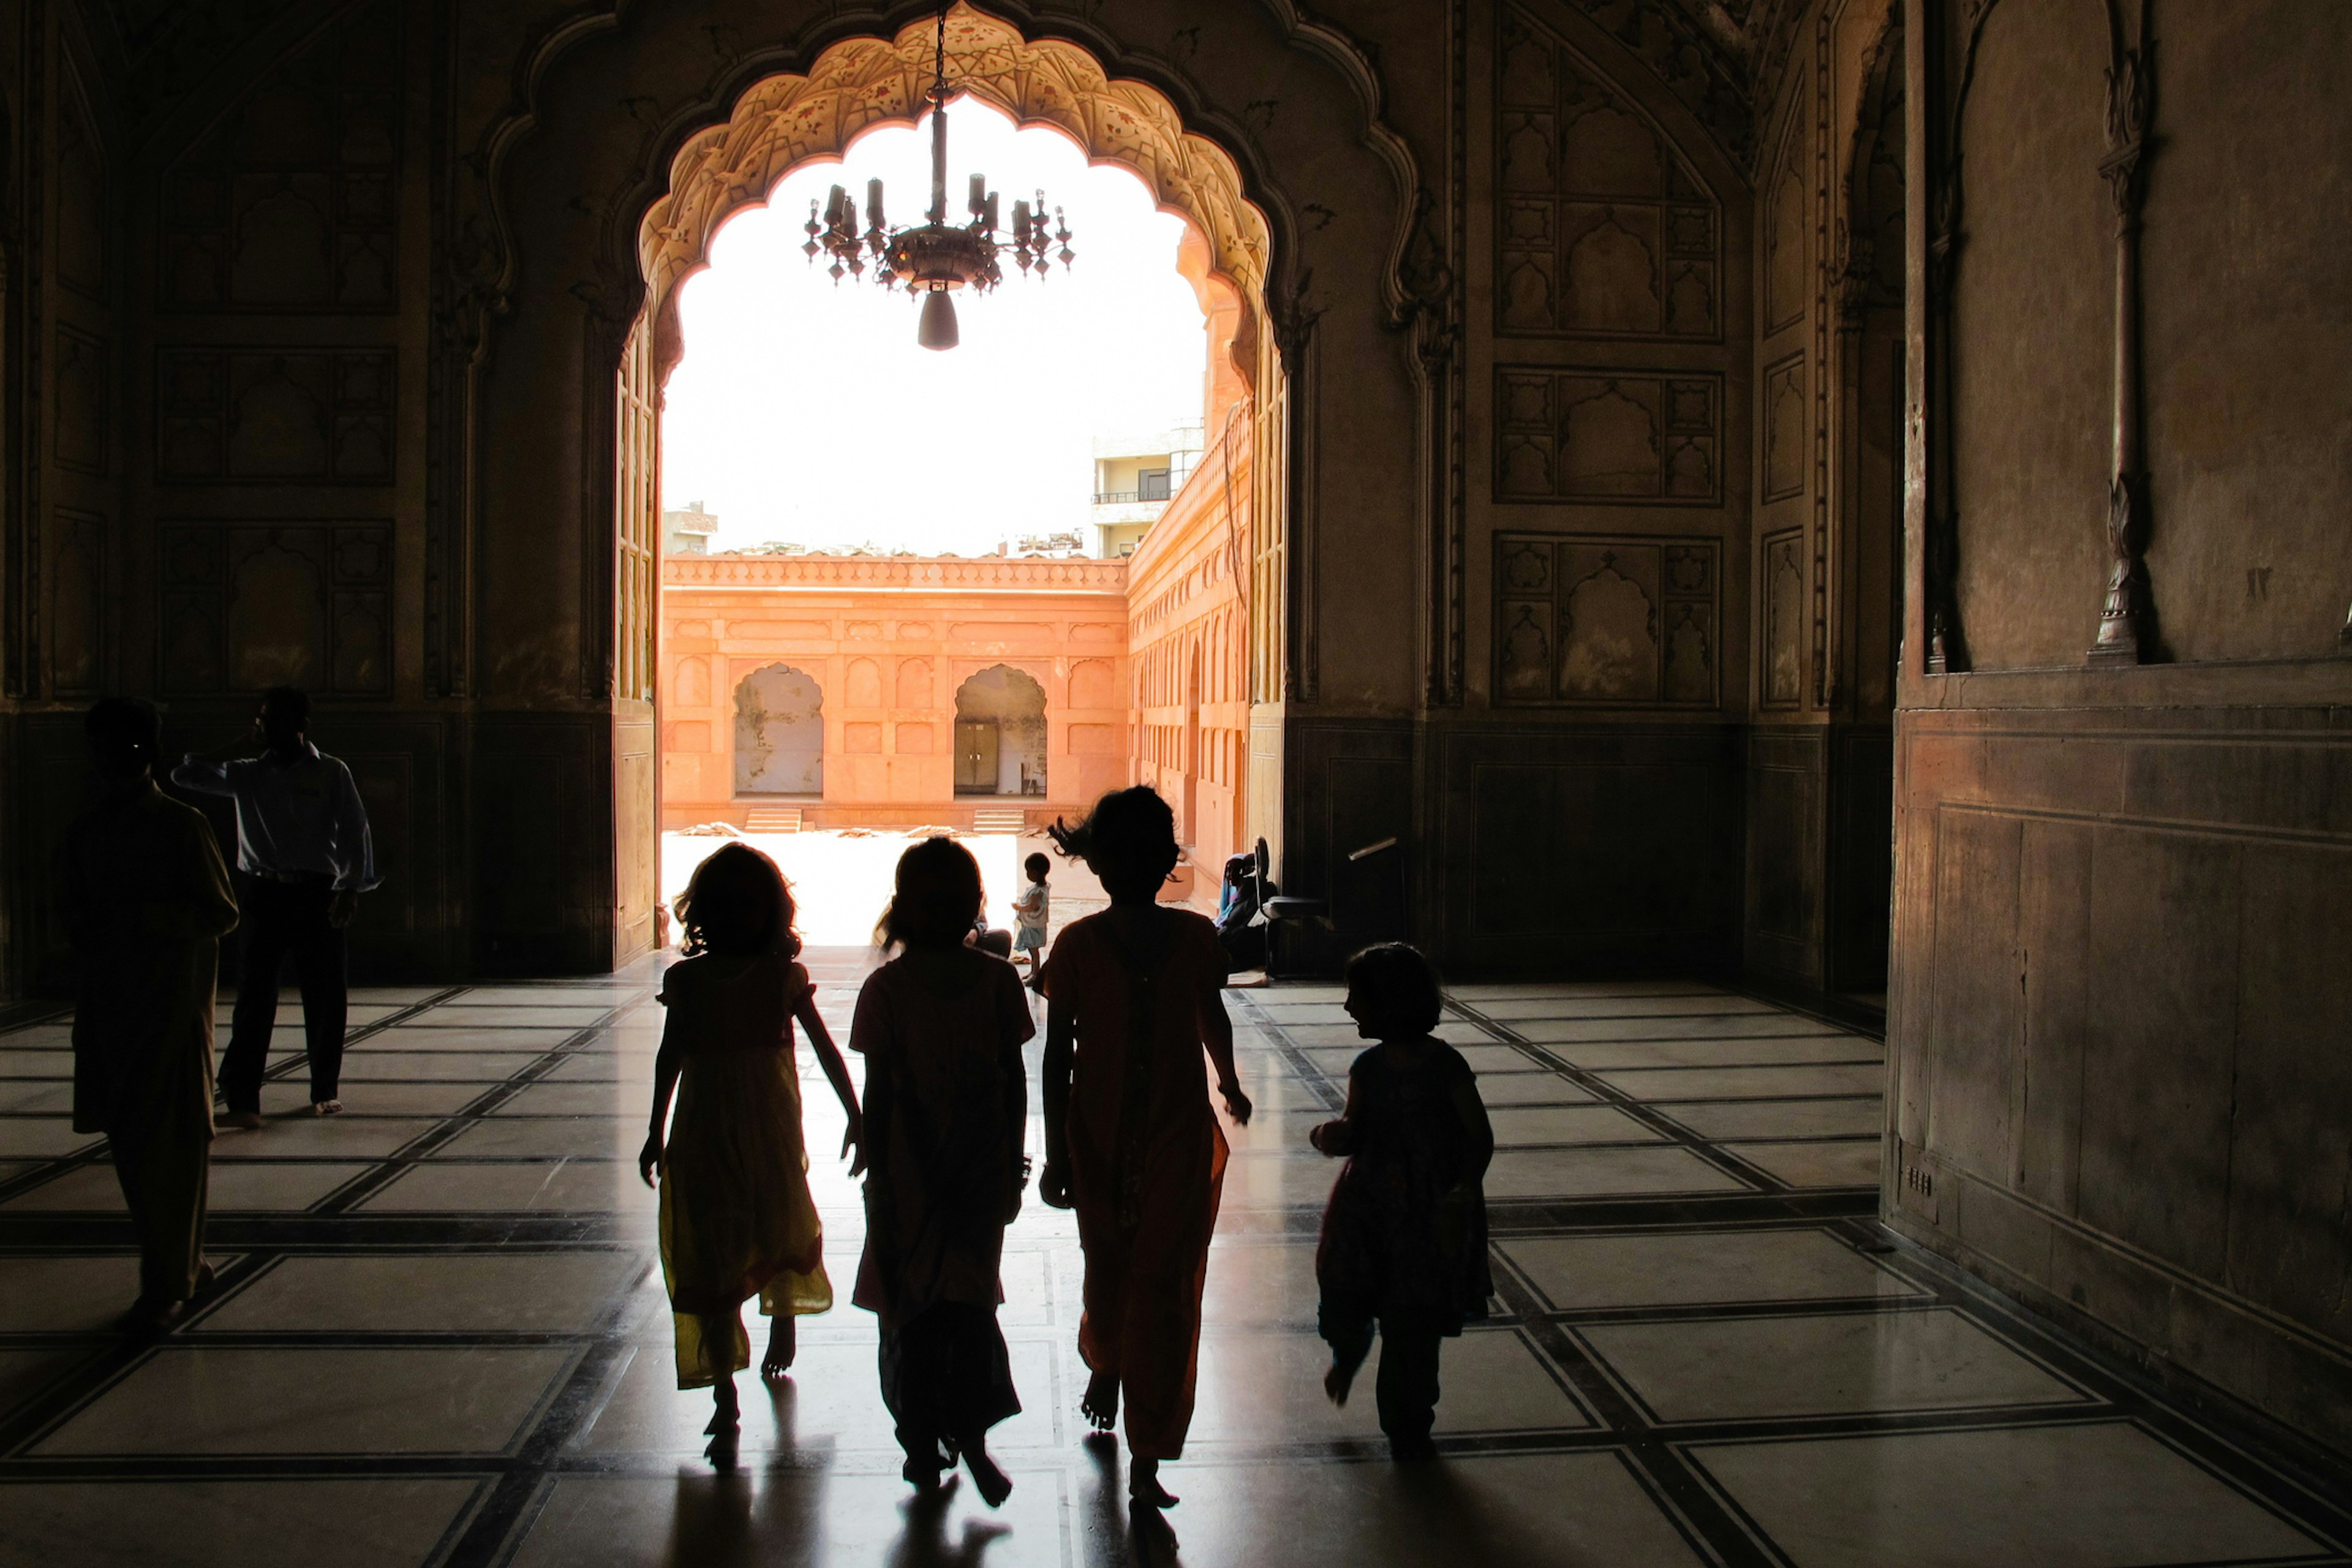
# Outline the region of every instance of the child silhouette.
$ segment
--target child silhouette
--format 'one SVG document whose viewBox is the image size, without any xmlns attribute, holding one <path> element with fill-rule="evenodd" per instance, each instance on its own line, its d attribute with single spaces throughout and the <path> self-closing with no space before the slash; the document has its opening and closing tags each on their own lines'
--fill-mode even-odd
<svg viewBox="0 0 2352 1568">
<path fill-rule="evenodd" d="M 1360 951 L 1348 964 L 1346 1008 L 1363 1037 L 1378 1042 L 1351 1064 L 1345 1113 L 1310 1132 L 1311 1145 L 1325 1155 L 1347 1158 L 1324 1215 L 1317 1258 L 1320 1331 L 1334 1355 L 1324 1386 L 1335 1404 L 1344 1405 L 1378 1328 L 1382 1348 L 1376 1387 L 1381 1422 L 1397 1460 L 1432 1458 L 1440 1341 L 1459 1334 L 1465 1321 L 1486 1318 L 1491 1291 L 1482 1181 L 1493 1152 L 1493 1134 L 1469 1066 L 1449 1044 L 1432 1037 L 1441 1014 L 1439 977 L 1424 957 L 1408 944 L 1384 943 Z"/>
<path fill-rule="evenodd" d="M 862 1116 L 844 1063 L 816 1010 L 793 923 L 795 910 L 788 886 L 772 859 L 747 846 L 729 843 L 705 859 L 677 902 L 686 958 L 665 972 L 659 998 L 669 1010 L 656 1064 L 651 1128 L 638 1160 L 648 1186 L 660 1175 L 659 1250 L 673 1310 L 678 1387 L 713 1387 L 710 1458 L 731 1467 L 740 1429 L 734 1373 L 749 1365 L 749 1342 L 739 1314 L 742 1302 L 756 1294 L 772 1324 L 761 1376 L 781 1379 L 796 1355 L 795 1315 L 829 1310 L 834 1295 L 822 1261 L 823 1232 L 810 1195 L 792 1029 L 797 1019 L 847 1115 L 843 1156 L 862 1143 Z M 850 1173 L 864 1169 L 861 1151 Z"/>
<path fill-rule="evenodd" d="M 931 837 L 908 849 L 898 863 L 894 894 L 876 932 L 880 946 L 900 950 L 863 984 L 850 1043 L 866 1059 L 866 1238 L 852 1300 L 880 1319 L 880 1389 L 907 1457 L 901 1475 L 928 1493 L 960 1456 L 990 1507 L 1003 1503 L 1013 1485 L 985 1451 L 987 1429 L 1021 1410 L 997 1317 L 1003 1232 L 1018 1212 L 1025 1181 L 1026 1078 L 1021 1047 L 1035 1031 L 1017 973 L 1008 962 L 963 942 L 983 898 L 979 868 L 969 851 L 948 837 Z"/>
<path fill-rule="evenodd" d="M 1110 908 L 1064 929 L 1045 968 L 1048 1018 L 1043 1083 L 1047 1160 L 1039 1194 L 1052 1206 L 1076 1209 L 1086 1269 L 1079 1349 L 1093 1375 L 1081 1408 L 1097 1430 L 1112 1430 L 1125 1392 L 1130 1500 L 1150 1509 L 1176 1503 L 1157 1479 L 1160 1461 L 1181 1457 L 1193 1406 L 1204 1271 L 1228 1149 L 1210 1103 L 1201 1052 L 1205 1048 L 1229 1115 L 1246 1125 L 1252 1108 L 1235 1076 L 1231 1026 L 1221 998 L 1226 968 L 1213 922 L 1156 901 L 1179 856 L 1171 808 L 1148 786 L 1108 794 L 1081 825 L 1052 830 L 1062 853 L 1084 858 L 1110 896 Z"/>
</svg>

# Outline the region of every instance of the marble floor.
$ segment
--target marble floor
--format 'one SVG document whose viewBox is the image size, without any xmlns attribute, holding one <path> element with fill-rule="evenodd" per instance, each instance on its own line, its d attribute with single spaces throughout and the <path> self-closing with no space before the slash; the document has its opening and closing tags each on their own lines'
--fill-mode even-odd
<svg viewBox="0 0 2352 1568">
<path fill-rule="evenodd" d="M 876 1389 L 872 1320 L 848 1306 L 803 1322 L 797 1370 L 772 1398 L 746 1375 L 742 1468 L 720 1476 L 698 1458 L 708 1398 L 677 1393 L 653 1236 L 655 1201 L 633 1172 L 661 1017 L 648 966 L 606 980 L 361 992 L 341 1120 L 281 1117 L 215 1144 L 211 1240 L 220 1289 L 178 1333 L 145 1344 L 110 1333 L 136 1272 L 103 1144 L 70 1132 L 66 1022 L 35 1013 L 0 1035 L 0 1564 L 478 1565 L 709 1564 L 1528 1564 L 2060 1565 L 2352 1563 L 2343 1479 L 2305 1476 L 2166 1403 L 2070 1342 L 1960 1282 L 1874 1226 L 1883 1048 L 1875 1040 L 1744 995 L 1688 983 L 1459 986 L 1443 1029 L 1476 1068 L 1501 1144 L 1491 1175 L 1495 1316 L 1444 1349 L 1439 1465 L 1391 1467 L 1368 1394 L 1338 1410 L 1320 1395 L 1312 1265 L 1317 1219 L 1335 1168 L 1305 1148 L 1306 1130 L 1336 1105 L 1356 1043 L 1333 988 L 1292 984 L 1228 995 L 1256 1117 L 1235 1147 L 1209 1276 L 1199 1406 L 1167 1533 L 1130 1531 L 1116 1455 L 1081 1437 L 1075 1334 L 1080 1262 L 1070 1217 L 1031 1203 L 1009 1237 L 1003 1317 L 1024 1410 L 996 1434 L 1015 1494 L 992 1513 L 963 1486 L 928 1504 L 910 1501 Z M 830 1097 L 809 1066 L 809 1139 L 833 1278 L 845 1296 L 862 1226 Z M 814 951 L 824 1014 L 844 1033 L 866 953 Z M 265 1109 L 298 1112 L 304 1098 L 299 1051 L 279 1055 Z"/>
</svg>

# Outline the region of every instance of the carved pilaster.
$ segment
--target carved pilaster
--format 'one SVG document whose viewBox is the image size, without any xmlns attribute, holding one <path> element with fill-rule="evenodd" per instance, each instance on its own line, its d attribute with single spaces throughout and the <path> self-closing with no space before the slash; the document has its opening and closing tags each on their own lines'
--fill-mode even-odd
<svg viewBox="0 0 2352 1568">
<path fill-rule="evenodd" d="M 1319 696 L 1319 649 L 1316 595 L 1316 546 L 1318 381 L 1315 327 L 1324 309 L 1307 302 L 1314 269 L 1300 268 L 1295 281 L 1271 280 L 1265 302 L 1286 380 L 1286 605 L 1281 618 L 1287 640 L 1283 691 L 1287 700 L 1313 703 Z"/>
<path fill-rule="evenodd" d="M 1423 628 L 1425 657 L 1425 700 L 1433 706 L 1454 706 L 1462 700 L 1465 656 L 1460 397 L 1462 335 L 1457 307 L 1456 272 L 1433 221 L 1441 204 L 1426 188 L 1417 193 L 1415 219 L 1402 279 L 1409 313 L 1405 323 L 1412 370 L 1420 396 L 1418 458 L 1423 541 Z"/>
<path fill-rule="evenodd" d="M 2106 74 L 2108 152 L 2099 169 L 2108 186 L 2115 219 L 2115 317 L 2112 462 L 2106 527 L 2109 574 L 2096 636 L 2088 656 L 2092 663 L 2140 663 L 2148 604 L 2142 552 L 2148 521 L 2141 410 L 2138 247 L 2145 187 L 2144 156 L 2150 108 L 2152 45 L 2144 38 L 2138 49 L 2119 47 Z"/>
<path fill-rule="evenodd" d="M 1958 46 L 1958 59 L 1948 61 L 1946 37 L 1937 26 L 1926 28 L 1928 81 L 1937 104 L 1922 106 L 1928 136 L 1928 226 L 1927 265 L 1927 485 L 1928 495 L 1923 542 L 1926 607 L 1926 671 L 1932 675 L 1961 672 L 1968 668 L 1957 603 L 1958 504 L 1954 479 L 1956 444 L 1951 343 L 1954 284 L 1963 246 L 1962 127 L 1978 47 L 1995 0 L 1962 0 L 1951 42 Z"/>
</svg>

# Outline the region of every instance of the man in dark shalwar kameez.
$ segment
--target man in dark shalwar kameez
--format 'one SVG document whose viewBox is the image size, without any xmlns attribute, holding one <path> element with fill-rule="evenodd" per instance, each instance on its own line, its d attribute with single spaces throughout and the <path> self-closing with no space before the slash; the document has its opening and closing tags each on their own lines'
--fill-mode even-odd
<svg viewBox="0 0 2352 1568">
<path fill-rule="evenodd" d="M 105 1133 L 141 1251 L 141 1289 L 128 1321 L 132 1328 L 158 1331 L 176 1322 L 211 1275 L 203 1257 L 209 1147 L 214 1132 L 213 1018 L 219 939 L 236 925 L 237 909 L 212 828 L 201 812 L 163 795 L 152 776 L 161 725 L 153 706 L 131 698 L 101 700 L 87 714 L 86 730 L 101 782 L 100 798 L 67 831 L 61 855 L 64 910 L 80 968 L 74 1030 L 76 1131 Z"/>
</svg>

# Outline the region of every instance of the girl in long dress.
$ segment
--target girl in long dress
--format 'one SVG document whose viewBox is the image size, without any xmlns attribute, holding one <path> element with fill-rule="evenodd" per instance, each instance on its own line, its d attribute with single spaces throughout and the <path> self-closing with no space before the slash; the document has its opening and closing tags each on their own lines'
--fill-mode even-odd
<svg viewBox="0 0 2352 1568">
<path fill-rule="evenodd" d="M 1156 900 L 1178 857 L 1171 810 L 1150 787 L 1137 786 L 1106 795 L 1083 824 L 1053 830 L 1063 854 L 1084 858 L 1112 900 L 1108 910 L 1072 923 L 1058 936 L 1044 974 L 1049 1006 L 1043 1082 L 1047 1162 L 1039 1194 L 1053 1207 L 1076 1207 L 1086 1270 L 1079 1349 L 1093 1375 L 1081 1409 L 1097 1430 L 1112 1430 L 1124 1395 L 1132 1501 L 1163 1509 L 1177 1501 L 1157 1480 L 1160 1461 L 1181 1458 L 1193 1407 L 1202 1286 L 1228 1148 L 1210 1104 L 1203 1048 L 1230 1116 L 1246 1125 L 1252 1109 L 1234 1071 L 1232 1032 L 1220 994 L 1227 973 L 1214 925 L 1196 912 L 1160 906 Z"/>
<path fill-rule="evenodd" d="M 650 1131 L 638 1163 L 648 1186 L 659 1176 L 659 1242 L 673 1312 L 678 1387 L 714 1389 L 710 1458 L 730 1464 L 740 1426 L 733 1376 L 751 1361 L 740 1307 L 755 1295 L 772 1323 L 761 1375 L 780 1379 L 795 1358 L 794 1317 L 830 1310 L 834 1295 L 822 1261 L 823 1233 L 809 1191 L 792 1026 L 798 1020 L 847 1117 L 842 1153 L 846 1158 L 863 1139 L 861 1112 L 844 1062 L 816 1010 L 793 925 L 795 910 L 788 886 L 772 860 L 747 846 L 729 843 L 704 860 L 676 903 L 686 957 L 665 973 L 660 997 L 669 1012 L 656 1063 Z"/>
<path fill-rule="evenodd" d="M 1007 961 L 963 942 L 982 905 L 982 879 L 972 855 L 949 838 L 931 837 L 907 850 L 897 869 L 894 895 L 877 930 L 877 945 L 898 953 L 865 982 L 855 1016 L 850 1047 L 866 1057 L 867 1234 L 852 1301 L 880 1318 L 880 1388 L 906 1456 L 902 1475 L 927 1491 L 960 1456 L 990 1507 L 1003 1503 L 1013 1485 L 985 1451 L 986 1431 L 1021 1409 L 997 1317 L 1003 1232 L 1018 1212 L 1025 1179 L 1026 1079 L 1021 1046 L 1035 1033 L 1018 972 Z"/>
</svg>

